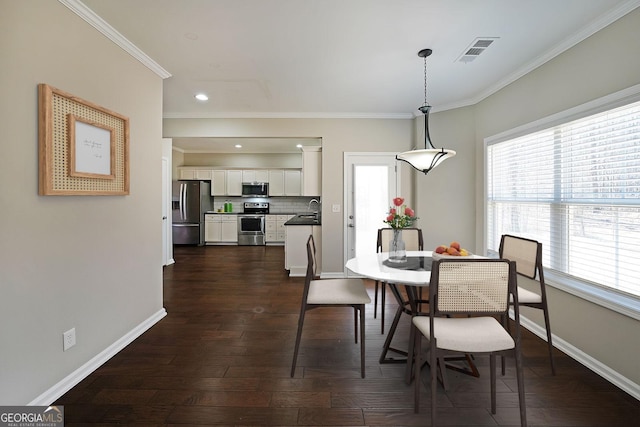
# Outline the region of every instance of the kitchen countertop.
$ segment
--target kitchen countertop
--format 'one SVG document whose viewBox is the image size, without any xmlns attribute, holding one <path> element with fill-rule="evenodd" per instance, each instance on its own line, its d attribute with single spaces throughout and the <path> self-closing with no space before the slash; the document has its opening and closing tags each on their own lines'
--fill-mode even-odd
<svg viewBox="0 0 640 427">
<path fill-rule="evenodd" d="M 309 214 L 299 214 L 292 218 L 284 224 L 285 226 L 306 225 L 321 225 L 321 221 L 319 217 L 315 215 Z"/>
</svg>

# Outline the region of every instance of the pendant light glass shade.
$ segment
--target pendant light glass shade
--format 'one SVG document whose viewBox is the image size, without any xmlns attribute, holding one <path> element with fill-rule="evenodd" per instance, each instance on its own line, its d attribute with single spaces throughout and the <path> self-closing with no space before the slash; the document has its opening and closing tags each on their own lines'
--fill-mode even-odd
<svg viewBox="0 0 640 427">
<path fill-rule="evenodd" d="M 436 149 L 431 142 L 429 132 L 429 114 L 431 107 L 427 102 L 426 97 L 426 57 L 432 53 L 431 49 L 424 49 L 417 54 L 424 59 L 425 67 L 425 103 L 418 109 L 423 113 L 424 119 L 424 149 L 417 149 L 409 151 L 396 155 L 396 159 L 407 162 L 414 168 L 422 173 L 426 174 L 445 160 L 456 155 L 454 150 L 442 148 Z"/>
</svg>

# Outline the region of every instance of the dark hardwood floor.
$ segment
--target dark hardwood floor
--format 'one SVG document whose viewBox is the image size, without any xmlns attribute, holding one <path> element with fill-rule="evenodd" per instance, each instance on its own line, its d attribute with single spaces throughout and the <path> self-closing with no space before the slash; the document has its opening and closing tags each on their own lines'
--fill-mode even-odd
<svg viewBox="0 0 640 427">
<path fill-rule="evenodd" d="M 379 364 L 378 360 L 385 336 L 380 334 L 380 319 L 373 319 L 373 305 L 366 308 L 366 378 L 361 380 L 359 369 L 359 346 L 353 340 L 353 312 L 348 309 L 317 309 L 307 314 L 295 378 L 289 378 L 303 279 L 288 277 L 283 269 L 285 252 L 282 247 L 209 247 L 175 247 L 175 264 L 164 269 L 164 302 L 169 315 L 58 400 L 56 404 L 65 406 L 66 426 L 111 426 L 115 424 L 137 426 L 199 426 L 212 425 L 237 426 L 429 426 L 428 366 L 422 370 L 421 414 L 413 413 L 413 387 L 404 384 L 404 364 Z M 525 331 L 523 344 L 528 422 L 532 426 L 634 426 L 640 421 L 640 402 L 560 352 L 556 351 L 558 376 L 551 376 L 544 341 Z M 490 412 L 488 360 L 478 356 L 479 379 L 448 370 L 450 389 L 438 391 L 440 424 L 448 426 L 519 426 L 518 405 L 513 360 L 508 360 L 507 375 L 498 377 L 497 415 Z M 404 318 L 394 342 L 395 347 L 407 348 L 409 322 Z M 390 293 L 387 297 L 387 325 L 391 322 L 396 307 Z M 367 283 L 373 301 L 373 282 Z"/>
</svg>

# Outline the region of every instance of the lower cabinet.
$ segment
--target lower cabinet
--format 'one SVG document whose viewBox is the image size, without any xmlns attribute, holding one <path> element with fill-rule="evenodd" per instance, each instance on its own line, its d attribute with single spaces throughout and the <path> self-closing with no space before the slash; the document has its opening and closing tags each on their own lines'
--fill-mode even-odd
<svg viewBox="0 0 640 427">
<path fill-rule="evenodd" d="M 221 214 L 205 214 L 205 243 L 237 243 L 237 215 Z"/>
<path fill-rule="evenodd" d="M 265 243 L 285 243 L 285 228 L 284 224 L 295 215 L 291 214 L 282 214 L 278 215 L 274 214 L 266 215 L 265 222 Z"/>
<path fill-rule="evenodd" d="M 321 254 L 322 250 L 321 231 L 321 226 L 305 225 L 291 225 L 285 227 L 285 269 L 289 271 L 289 276 L 302 277 L 306 275 L 307 261 L 307 252 L 306 245 L 309 235 L 313 235 L 316 247 L 316 260 L 318 264 L 318 273 L 319 275 L 322 264 Z"/>
</svg>

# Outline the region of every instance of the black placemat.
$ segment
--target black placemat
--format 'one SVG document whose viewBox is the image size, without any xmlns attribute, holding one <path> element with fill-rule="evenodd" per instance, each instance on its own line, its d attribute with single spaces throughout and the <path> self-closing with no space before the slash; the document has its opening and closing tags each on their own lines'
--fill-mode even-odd
<svg viewBox="0 0 640 427">
<path fill-rule="evenodd" d="M 432 259 L 431 257 L 425 257 L 419 256 L 417 257 L 407 257 L 407 262 L 403 263 L 392 262 L 387 259 L 383 261 L 383 265 L 393 268 L 407 270 L 416 270 L 431 271 Z"/>
</svg>

